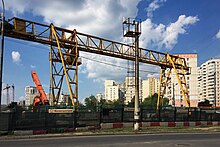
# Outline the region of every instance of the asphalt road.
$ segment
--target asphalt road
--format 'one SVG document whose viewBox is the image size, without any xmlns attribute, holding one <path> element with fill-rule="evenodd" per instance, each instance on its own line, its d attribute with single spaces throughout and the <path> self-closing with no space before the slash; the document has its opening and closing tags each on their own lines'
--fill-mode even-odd
<svg viewBox="0 0 220 147">
<path fill-rule="evenodd" d="M 110 135 L 88 136 L 82 136 L 60 137 L 40 138 L 32 139 L 28 139 L 0 140 L 0 147 L 55 147 L 84 147 L 88 146 L 95 147 L 102 147 L 100 146 L 109 147 L 144 147 L 148 146 L 161 147 L 190 147 L 188 146 L 195 147 L 220 147 L 220 132 L 218 133 L 195 133 L 187 133 L 157 134 L 145 134 L 123 135 Z"/>
</svg>

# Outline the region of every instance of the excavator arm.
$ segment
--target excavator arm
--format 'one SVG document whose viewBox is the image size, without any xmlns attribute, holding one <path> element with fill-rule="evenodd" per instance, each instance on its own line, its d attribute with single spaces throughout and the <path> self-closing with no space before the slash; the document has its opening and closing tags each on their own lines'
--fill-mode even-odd
<svg viewBox="0 0 220 147">
<path fill-rule="evenodd" d="M 49 105 L 49 101 L 45 93 L 43 88 L 37 75 L 36 71 L 32 70 L 31 74 L 32 76 L 33 82 L 35 83 L 37 91 L 38 91 L 39 95 L 35 97 L 33 102 L 33 106 L 44 105 Z"/>
</svg>

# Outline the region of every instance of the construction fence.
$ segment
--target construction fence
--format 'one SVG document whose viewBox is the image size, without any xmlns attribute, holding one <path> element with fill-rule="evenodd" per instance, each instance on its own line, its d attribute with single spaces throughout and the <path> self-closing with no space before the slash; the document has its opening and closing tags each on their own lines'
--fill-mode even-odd
<svg viewBox="0 0 220 147">
<path fill-rule="evenodd" d="M 88 126 L 100 126 L 101 123 L 127 122 L 134 122 L 134 109 L 125 106 L 117 107 L 102 106 L 100 107 L 94 107 L 90 108 L 82 107 L 76 109 L 71 112 L 65 113 L 53 112 L 47 111 L 53 108 L 44 107 L 40 107 L 37 111 L 30 110 L 10 110 L 0 113 L 0 131 L 30 130 L 39 129 L 43 129 L 50 130 L 51 133 L 54 130 L 65 128 L 76 128 Z M 197 121 L 220 121 L 220 109 L 190 108 L 167 107 L 160 109 L 157 113 L 155 109 L 151 109 L 141 108 L 140 111 L 140 122 L 174 122 Z"/>
</svg>

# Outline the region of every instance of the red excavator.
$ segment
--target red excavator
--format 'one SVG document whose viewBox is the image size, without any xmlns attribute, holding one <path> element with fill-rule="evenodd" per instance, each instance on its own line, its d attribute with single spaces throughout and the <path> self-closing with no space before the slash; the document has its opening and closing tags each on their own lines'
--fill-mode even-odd
<svg viewBox="0 0 220 147">
<path fill-rule="evenodd" d="M 38 90 L 39 95 L 34 98 L 33 102 L 33 106 L 45 105 L 49 105 L 49 101 L 45 93 L 43 88 L 37 75 L 36 71 L 32 70 L 32 74 L 31 72 L 32 78 L 36 86 L 37 92 Z"/>
</svg>

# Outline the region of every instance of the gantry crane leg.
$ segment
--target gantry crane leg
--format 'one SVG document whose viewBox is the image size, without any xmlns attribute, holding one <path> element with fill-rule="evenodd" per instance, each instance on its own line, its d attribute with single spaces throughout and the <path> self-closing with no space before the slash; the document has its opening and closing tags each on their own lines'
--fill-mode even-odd
<svg viewBox="0 0 220 147">
<path fill-rule="evenodd" d="M 160 84 L 158 93 L 157 110 L 161 107 L 161 103 L 165 93 L 166 93 L 166 89 L 168 85 L 169 80 L 170 82 L 170 78 L 171 70 L 173 69 L 177 79 L 179 87 L 180 87 L 181 93 L 184 98 L 185 103 L 186 107 L 190 107 L 190 103 L 189 96 L 188 87 L 187 85 L 185 76 L 186 74 L 184 69 L 183 66 L 179 67 L 180 65 L 184 65 L 186 64 L 181 62 L 183 61 L 179 59 L 181 58 L 172 58 L 167 52 L 167 58 L 170 63 L 173 67 L 172 68 L 168 68 L 166 72 L 166 68 L 161 68 L 160 79 Z M 177 64 L 178 62 L 179 64 Z M 176 66 L 178 65 L 178 67 Z"/>
<path fill-rule="evenodd" d="M 67 85 L 69 92 L 70 99 L 73 106 L 78 103 L 78 67 L 79 63 L 78 60 L 79 54 L 77 46 L 77 40 L 75 31 L 73 31 L 73 35 L 72 33 L 69 38 L 66 38 L 65 34 L 60 35 L 56 30 L 56 29 L 52 24 L 51 27 L 51 37 L 50 35 L 51 40 L 56 40 L 57 46 L 58 47 L 55 47 L 51 45 L 50 55 L 51 67 L 51 87 L 53 100 L 54 100 L 57 104 L 61 93 L 61 89 L 64 76 L 65 77 Z M 64 44 L 62 40 L 67 40 L 74 41 L 76 45 L 72 45 L 70 49 L 65 49 L 63 46 Z"/>
<path fill-rule="evenodd" d="M 166 71 L 166 68 L 161 68 L 160 77 L 160 83 L 158 93 L 157 108 L 157 112 L 158 110 L 161 106 L 162 101 L 165 93 L 166 93 L 166 89 L 168 85 L 168 84 L 170 81 L 170 74 L 172 69 L 170 68 L 169 67 Z"/>
</svg>

